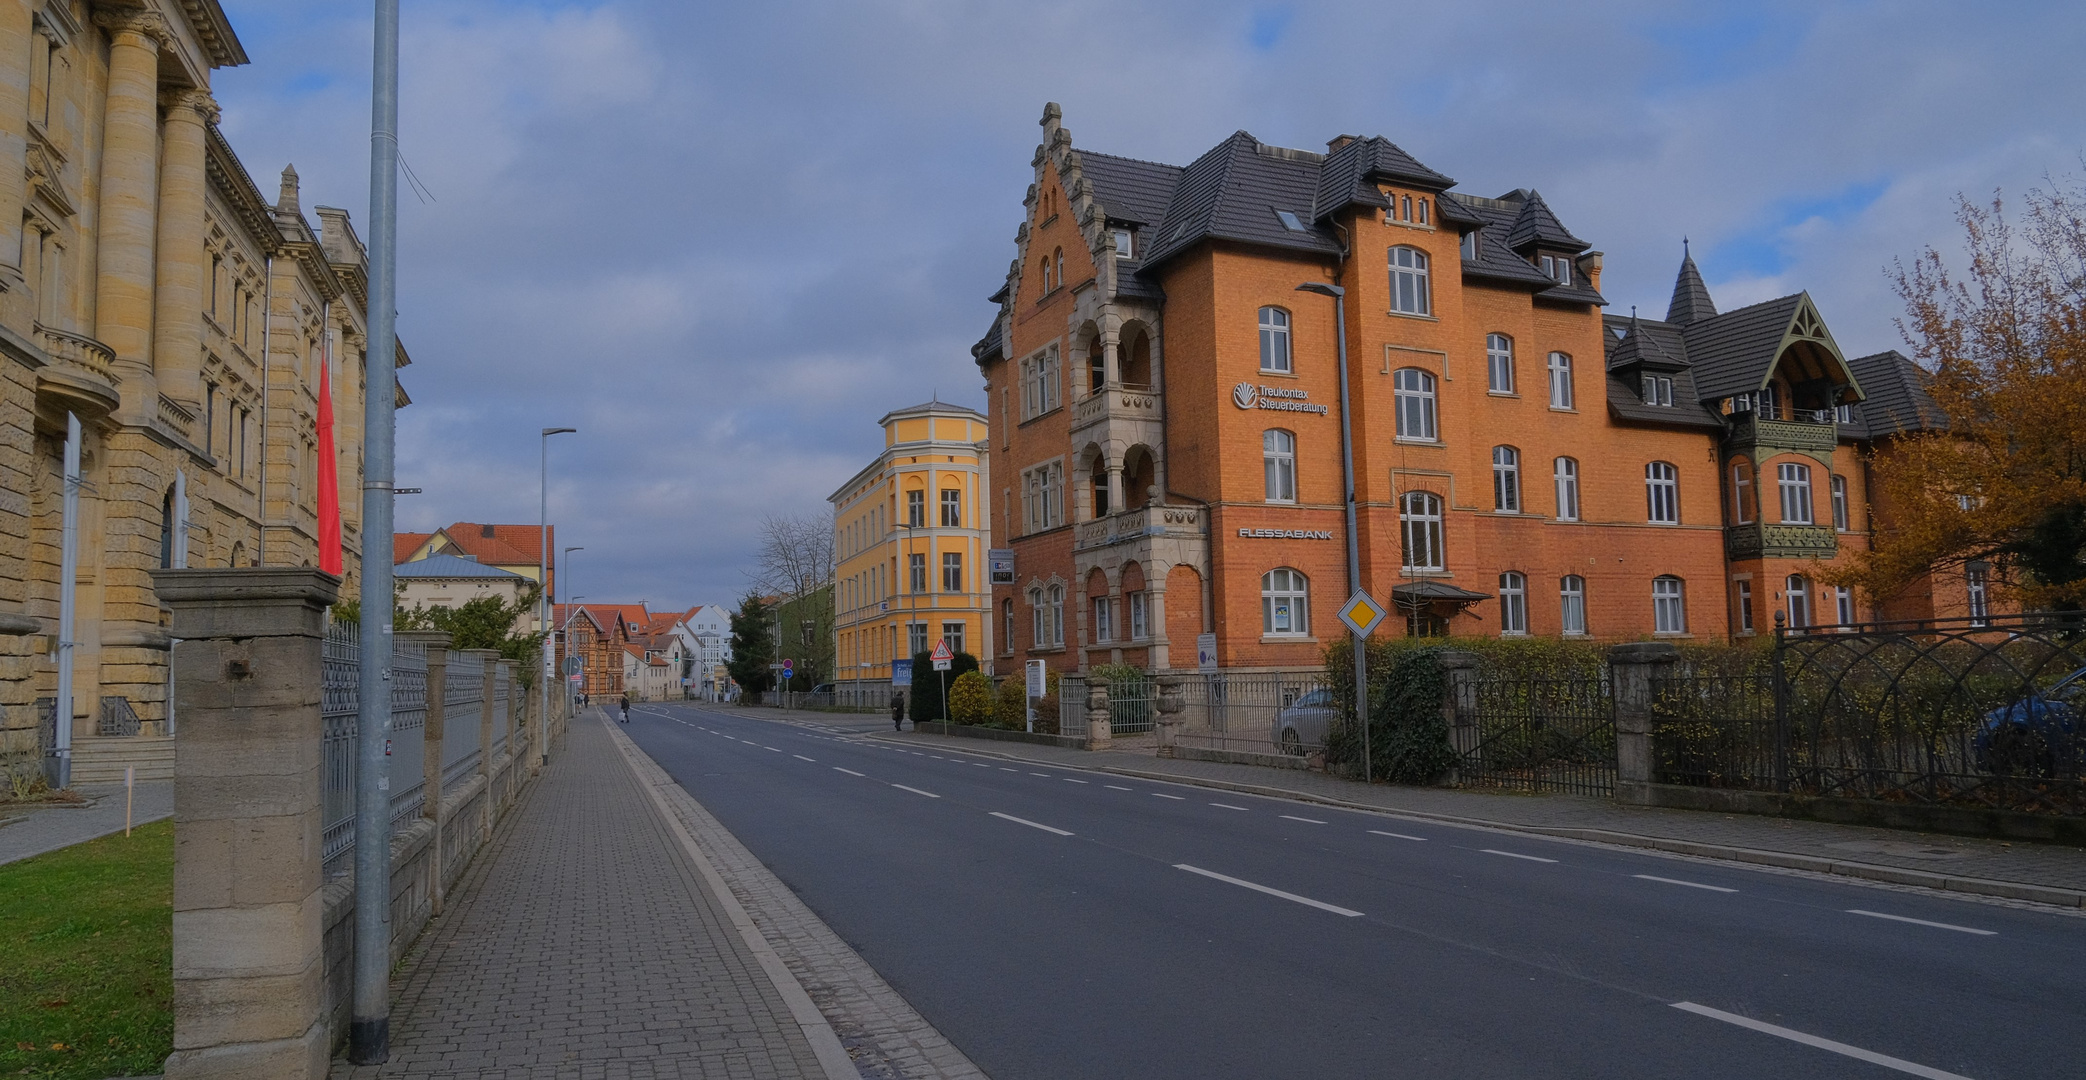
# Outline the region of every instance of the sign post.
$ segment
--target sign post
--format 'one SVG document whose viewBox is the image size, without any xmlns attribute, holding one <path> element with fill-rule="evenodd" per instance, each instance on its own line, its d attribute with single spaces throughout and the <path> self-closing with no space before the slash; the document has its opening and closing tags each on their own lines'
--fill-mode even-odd
<svg viewBox="0 0 2086 1080">
<path fill-rule="evenodd" d="M 950 720 L 947 696 L 947 673 L 952 669 L 953 653 L 948 644 L 946 638 L 940 638 L 929 656 L 934 670 L 940 674 L 941 692 L 941 710 L 943 715 L 940 719 L 945 723 Z"/>
<path fill-rule="evenodd" d="M 1354 701 L 1362 742 L 1364 781 L 1368 783 L 1370 770 L 1370 721 L 1367 709 L 1367 676 L 1366 643 L 1369 636 L 1388 613 L 1365 590 L 1357 589 L 1345 603 L 1339 613 L 1340 620 L 1354 633 Z"/>
<path fill-rule="evenodd" d="M 1042 660 L 1029 660 L 1026 665 L 1026 730 L 1030 733 L 1035 732 L 1036 702 L 1047 695 L 1047 673 L 1046 662 Z"/>
</svg>

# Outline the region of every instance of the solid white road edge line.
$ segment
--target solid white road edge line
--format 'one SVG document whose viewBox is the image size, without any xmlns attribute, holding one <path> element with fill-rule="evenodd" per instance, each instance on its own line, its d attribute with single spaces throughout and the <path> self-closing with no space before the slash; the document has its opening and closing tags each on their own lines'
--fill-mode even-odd
<svg viewBox="0 0 2086 1080">
<path fill-rule="evenodd" d="M 1195 874 L 1273 896 L 1347 917 L 1360 917 L 1363 913 L 1272 888 L 1187 864 L 1174 864 L 1175 868 Z"/>
<path fill-rule="evenodd" d="M 1069 831 L 1056 828 L 1004 813 L 995 811 L 989 812 L 991 816 L 1030 827 L 1060 836 L 1071 836 L 1076 835 Z"/>
<path fill-rule="evenodd" d="M 1495 849 L 1480 849 L 1482 852 L 1525 860 L 1546 863 L 1556 863 L 1558 860 L 1527 855 Z"/>
<path fill-rule="evenodd" d="M 1970 1078 L 1841 1043 L 1690 1002 L 1677 1002 L 1671 1007 L 1874 1064 L 1929 1080 L 1970 1080 Z"/>
<path fill-rule="evenodd" d="M 901 784 L 893 783 L 889 786 L 931 798 L 940 798 L 940 796 L 934 793 L 911 787 Z"/>
<path fill-rule="evenodd" d="M 864 777 L 866 774 L 836 766 L 832 768 L 836 771 L 840 771 L 846 774 L 858 777 Z"/>
<path fill-rule="evenodd" d="M 1646 874 L 1636 874 L 1632 876 L 1639 879 L 1692 888 L 1729 894 L 1739 892 L 1735 889 Z"/>
<path fill-rule="evenodd" d="M 1367 830 L 1370 834 L 1423 842 L 1428 838 L 1399 833 L 1376 830 Z"/>
<path fill-rule="evenodd" d="M 1981 929 L 1859 909 L 1846 909 L 1848 913 L 1869 917 L 1924 926 L 1983 936 L 1996 936 L 1998 932 Z"/>
</svg>

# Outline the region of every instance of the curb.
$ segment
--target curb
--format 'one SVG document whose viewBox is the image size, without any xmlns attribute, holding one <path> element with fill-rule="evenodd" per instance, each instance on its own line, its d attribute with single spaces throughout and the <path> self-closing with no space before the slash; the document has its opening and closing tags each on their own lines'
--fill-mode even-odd
<svg viewBox="0 0 2086 1080">
<path fill-rule="evenodd" d="M 1586 828 L 1534 825 L 1385 807 L 1281 788 L 1139 770 L 1104 764 L 1066 765 L 989 749 L 962 748 L 961 752 L 1059 768 L 1105 773 L 1131 778 L 1222 790 L 1415 819 L 1720 860 L 1798 870 L 1964 894 L 2032 902 L 2067 909 L 2086 910 L 2086 891 L 1988 879 L 1955 876 L 1851 861 Z M 865 736 L 878 741 L 901 742 L 910 741 L 883 734 Z"/>
</svg>

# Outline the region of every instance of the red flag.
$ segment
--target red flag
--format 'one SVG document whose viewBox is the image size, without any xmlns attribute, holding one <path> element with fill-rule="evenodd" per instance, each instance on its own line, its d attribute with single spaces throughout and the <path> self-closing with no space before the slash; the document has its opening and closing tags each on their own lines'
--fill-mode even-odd
<svg viewBox="0 0 2086 1080">
<path fill-rule="evenodd" d="M 343 575 L 342 523 L 339 498 L 338 469 L 334 432 L 335 423 L 330 385 L 330 347 L 321 364 L 317 422 L 319 565 L 324 572 L 337 576 Z"/>
</svg>

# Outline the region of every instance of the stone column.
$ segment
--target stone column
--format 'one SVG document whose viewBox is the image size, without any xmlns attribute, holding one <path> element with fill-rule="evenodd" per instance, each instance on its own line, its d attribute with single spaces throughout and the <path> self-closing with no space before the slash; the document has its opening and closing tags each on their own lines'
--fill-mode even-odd
<svg viewBox="0 0 2086 1080">
<path fill-rule="evenodd" d="M 518 788 L 521 770 L 528 756 L 528 732 L 521 704 L 515 661 L 500 658 L 496 663 L 505 674 L 505 689 L 507 735 L 511 764 L 507 774 L 505 792 L 509 799 Z"/>
<path fill-rule="evenodd" d="M 1111 513 L 1121 513 L 1125 508 L 1123 477 L 1123 462 L 1119 459 L 1112 459 L 1107 466 L 1106 479 L 1109 506 Z"/>
<path fill-rule="evenodd" d="M 1101 341 L 1103 356 L 1104 386 L 1111 389 L 1121 386 L 1118 332 L 1111 330 L 1103 335 Z"/>
<path fill-rule="evenodd" d="M 243 1078 L 254 1080 L 320 1080 L 329 1066 L 323 983 L 321 651 L 327 607 L 336 599 L 337 581 L 315 569 L 156 570 L 153 576 L 158 598 L 173 610 L 171 632 L 182 640 L 173 653 L 181 721 L 176 763 L 173 905 L 174 1052 L 165 1064 L 168 1080 Z"/>
<path fill-rule="evenodd" d="M 1157 696 L 1158 756 L 1173 758 L 1179 730 L 1184 720 L 1183 714 L 1185 703 L 1183 677 L 1174 673 L 1157 676 Z"/>
<path fill-rule="evenodd" d="M 1112 749 L 1112 730 L 1107 685 L 1104 679 L 1090 675 L 1088 681 L 1088 735 L 1086 749 L 1095 751 Z"/>
<path fill-rule="evenodd" d="M 207 265 L 205 254 L 206 125 L 216 120 L 219 108 L 207 91 L 198 89 L 175 92 L 168 98 L 160 181 L 153 347 L 153 364 L 161 392 L 200 413 L 202 402 L 202 306 L 205 296 Z M 209 420 L 199 416 L 198 435 L 209 429 Z"/>
<path fill-rule="evenodd" d="M 482 784 L 479 820 L 479 845 L 489 842 L 492 824 L 495 819 L 497 797 L 493 787 L 493 763 L 495 691 L 495 663 L 498 657 L 497 651 L 489 649 L 461 649 L 462 664 L 475 664 L 481 672 L 482 686 L 479 726 L 479 774 Z"/>
<path fill-rule="evenodd" d="M 433 631 L 406 631 L 395 634 L 395 640 L 421 644 L 425 650 L 427 669 L 426 686 L 427 704 L 423 729 L 423 816 L 435 824 L 429 859 L 434 869 L 430 891 L 432 914 L 439 915 L 443 907 L 446 875 L 444 870 L 443 829 L 447 819 L 443 787 L 444 765 L 446 673 L 451 635 Z"/>
<path fill-rule="evenodd" d="M 110 38 L 100 183 L 100 209 L 95 337 L 112 348 L 124 413 L 133 419 L 155 416 L 158 392 L 152 362 L 159 149 L 158 95 L 159 49 L 168 32 L 160 14 L 143 10 L 104 10 L 95 16 Z"/>
<path fill-rule="evenodd" d="M 39 50 L 25 47 L 32 42 L 32 15 L 27 0 L 5 0 L 0 3 L 0 42 L 14 43 L 0 58 L 0 162 L 10 163 L 8 168 L 0 168 L 0 292 L 12 291 L 23 283 L 23 213 L 26 196 L 26 170 L 13 164 L 26 161 L 31 72 L 30 66 Z"/>
<path fill-rule="evenodd" d="M 1443 705 L 1444 717 L 1449 733 L 1451 746 L 1461 761 L 1477 750 L 1480 740 L 1475 682 L 1480 659 L 1476 654 L 1459 650 L 1445 650 L 1437 655 L 1437 662 L 1444 673 L 1446 686 Z M 1450 782 L 1461 782 L 1460 767 L 1452 767 Z"/>
<path fill-rule="evenodd" d="M 1613 646 L 1609 652 L 1616 731 L 1617 773 L 1614 792 L 1618 802 L 1642 805 L 1651 805 L 1651 785 L 1654 779 L 1652 740 L 1656 680 L 1664 677 L 1679 657 L 1677 646 L 1666 642 L 1639 642 Z"/>
<path fill-rule="evenodd" d="M 1154 577 L 1147 576 L 1147 631 L 1150 641 L 1147 664 L 1148 668 L 1153 671 L 1169 670 L 1171 666 L 1170 649 L 1170 639 L 1167 632 L 1164 577 L 1156 578 L 1163 586 L 1156 588 L 1150 587 Z"/>
</svg>

